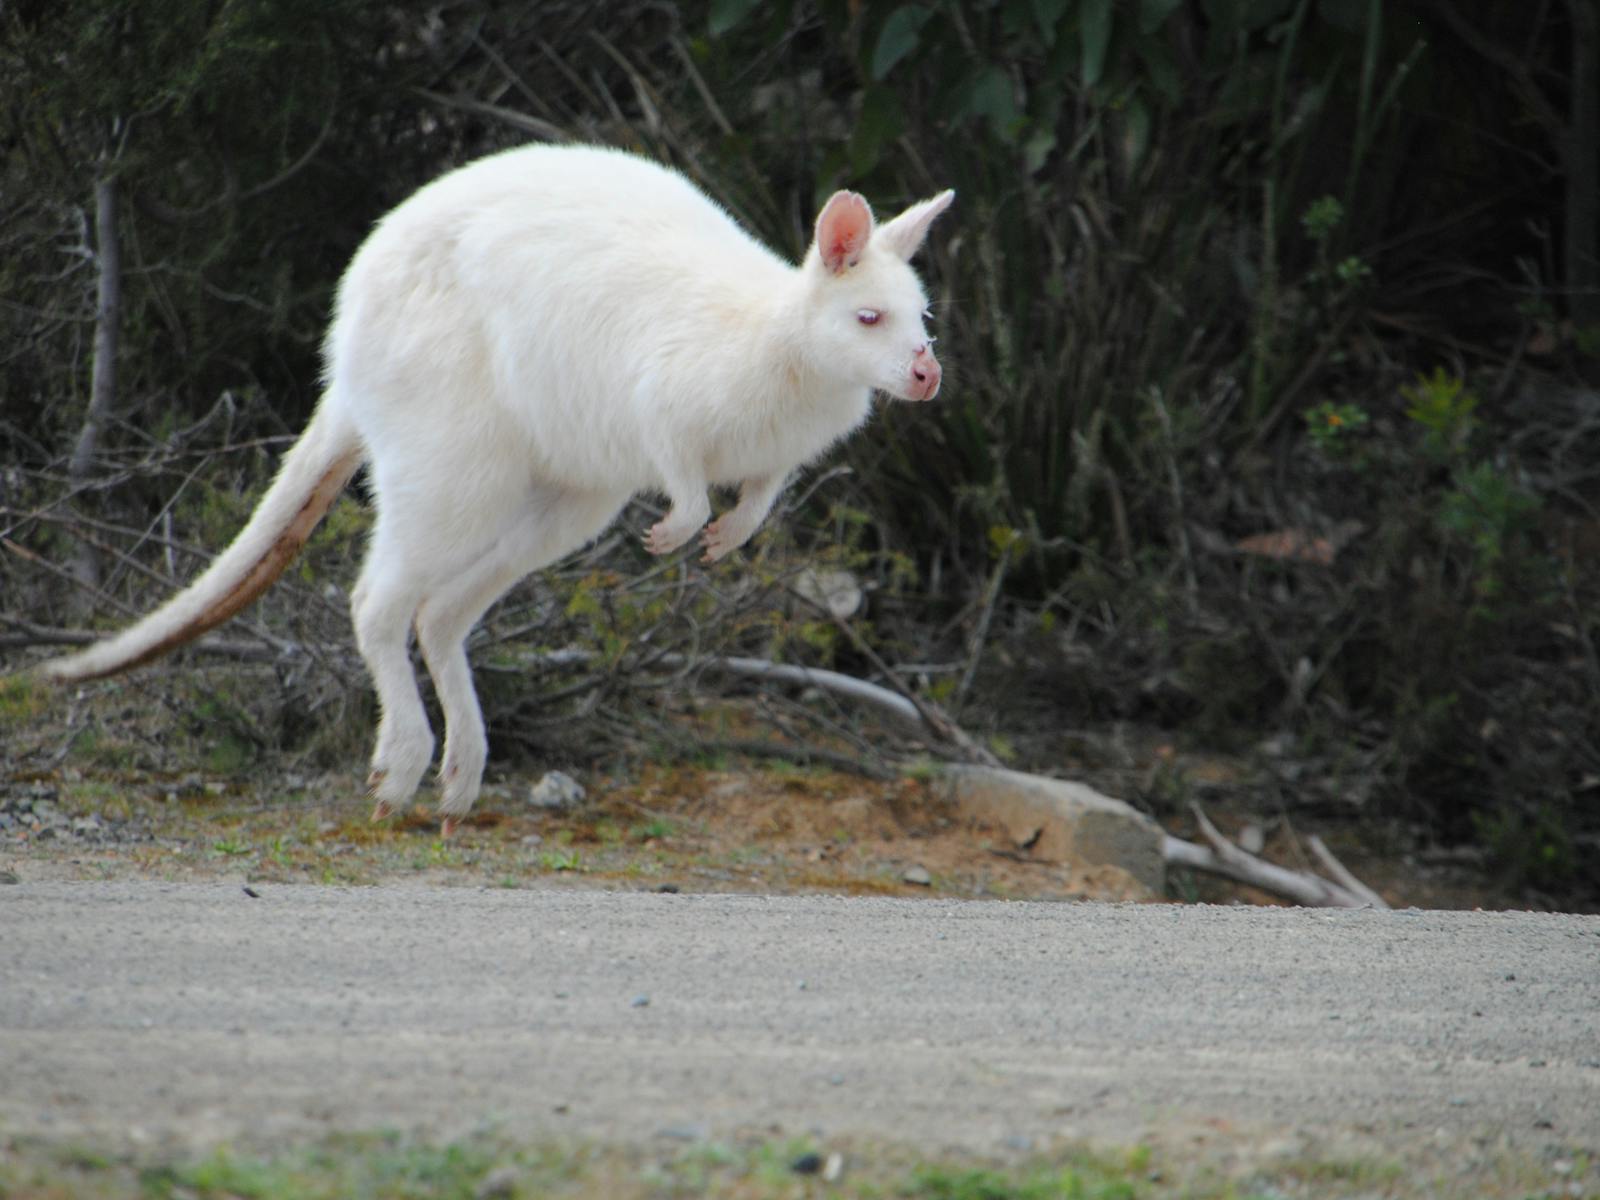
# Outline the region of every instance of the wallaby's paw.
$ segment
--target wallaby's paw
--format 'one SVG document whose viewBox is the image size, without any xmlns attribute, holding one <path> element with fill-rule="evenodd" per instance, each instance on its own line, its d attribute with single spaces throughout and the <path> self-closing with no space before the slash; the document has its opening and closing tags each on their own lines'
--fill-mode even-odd
<svg viewBox="0 0 1600 1200">
<path fill-rule="evenodd" d="M 441 822 L 441 838 L 449 838 L 454 834 L 459 825 L 459 821 L 456 817 L 446 815 Z"/>
<path fill-rule="evenodd" d="M 392 807 L 386 802 L 380 799 L 375 801 L 370 820 L 373 824 L 379 823 L 389 818 L 393 812 Z"/>
<path fill-rule="evenodd" d="M 670 553 L 685 544 L 693 535 L 695 529 L 676 525 L 666 519 L 652 526 L 643 539 L 643 545 L 648 552 L 658 556 Z"/>
<path fill-rule="evenodd" d="M 374 820 L 382 819 L 378 810 L 385 816 L 405 806 L 414 794 L 432 756 L 433 740 L 425 728 L 418 734 L 407 736 L 397 734 L 388 726 L 381 726 L 368 780 L 369 794 L 375 803 Z"/>
<path fill-rule="evenodd" d="M 446 822 L 453 823 L 466 815 L 471 809 L 480 791 L 485 752 L 482 748 L 475 753 L 457 753 L 454 747 L 448 747 L 439 775 L 441 797 L 439 807 L 442 819 Z"/>
<path fill-rule="evenodd" d="M 706 527 L 702 536 L 704 551 L 702 561 L 707 564 L 714 563 L 742 545 L 749 538 L 749 532 L 739 527 L 728 519 L 731 514 L 726 514 Z"/>
</svg>

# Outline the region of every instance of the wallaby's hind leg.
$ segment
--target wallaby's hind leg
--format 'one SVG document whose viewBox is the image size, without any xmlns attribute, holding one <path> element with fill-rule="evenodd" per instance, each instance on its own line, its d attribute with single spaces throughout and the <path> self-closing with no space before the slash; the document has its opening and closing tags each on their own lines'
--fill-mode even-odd
<svg viewBox="0 0 1600 1200">
<path fill-rule="evenodd" d="M 487 738 L 465 651 L 465 639 L 485 611 L 525 574 L 520 561 L 508 561 L 498 545 L 493 552 L 465 571 L 450 584 L 429 595 L 418 610 L 416 621 L 418 640 L 444 716 L 446 728 L 445 748 L 439 771 L 444 835 L 452 833 L 456 819 L 469 811 L 478 794 L 487 755 Z"/>
<path fill-rule="evenodd" d="M 403 570 L 404 558 L 398 546 L 382 537 L 381 524 L 352 597 L 352 615 L 358 646 L 377 692 L 381 716 L 367 784 L 375 804 L 373 819 L 381 819 L 412 796 L 432 756 L 434 742 L 410 662 L 408 647 L 411 624 L 419 602 L 420 583 Z"/>
<path fill-rule="evenodd" d="M 466 637 L 488 608 L 517 581 L 590 540 L 612 520 L 627 498 L 612 493 L 542 492 L 516 522 L 481 558 L 423 597 L 416 618 L 417 637 L 435 687 L 446 726 L 445 748 L 439 771 L 443 833 L 448 835 L 477 799 L 487 754 L 487 739 L 465 649 Z"/>
</svg>

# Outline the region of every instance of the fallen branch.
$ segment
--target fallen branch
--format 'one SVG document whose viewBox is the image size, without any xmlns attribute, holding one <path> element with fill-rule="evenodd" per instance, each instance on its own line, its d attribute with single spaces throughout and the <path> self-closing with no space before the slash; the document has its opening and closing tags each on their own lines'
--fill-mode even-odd
<svg viewBox="0 0 1600 1200">
<path fill-rule="evenodd" d="M 862 655 L 893 685 L 900 696 L 914 708 L 922 723 L 944 741 L 959 750 L 966 761 L 996 767 L 1001 765 L 997 757 L 968 734 L 934 702 L 918 695 L 901 681 L 897 674 L 851 624 L 836 614 L 829 613 L 833 623 Z"/>
<path fill-rule="evenodd" d="M 1389 908 L 1386 902 L 1345 868 L 1318 838 L 1311 838 L 1312 849 L 1327 870 L 1340 881 L 1334 882 L 1312 873 L 1283 868 L 1252 855 L 1231 842 L 1218 831 L 1198 805 L 1190 805 L 1207 847 L 1169 835 L 1164 840 L 1164 858 L 1169 865 L 1188 867 L 1254 886 L 1308 907 Z"/>
</svg>

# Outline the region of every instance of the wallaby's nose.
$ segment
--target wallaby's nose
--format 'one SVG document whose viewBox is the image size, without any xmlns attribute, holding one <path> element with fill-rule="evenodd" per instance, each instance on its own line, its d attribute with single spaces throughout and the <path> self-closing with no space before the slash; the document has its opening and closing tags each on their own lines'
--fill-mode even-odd
<svg viewBox="0 0 1600 1200">
<path fill-rule="evenodd" d="M 912 385 L 910 389 L 913 398 L 920 400 L 931 400 L 938 392 L 942 376 L 942 370 L 928 343 L 922 343 L 914 353 L 910 370 Z"/>
</svg>

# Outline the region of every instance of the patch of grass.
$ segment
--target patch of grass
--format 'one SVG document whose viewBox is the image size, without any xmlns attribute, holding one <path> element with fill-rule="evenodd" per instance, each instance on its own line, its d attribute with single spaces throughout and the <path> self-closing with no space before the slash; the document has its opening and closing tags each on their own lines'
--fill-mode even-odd
<svg viewBox="0 0 1600 1200">
<path fill-rule="evenodd" d="M 577 851 L 568 849 L 560 850 L 551 849 L 540 852 L 536 860 L 541 870 L 557 872 L 570 871 L 575 872 L 583 870 L 581 856 Z"/>
<path fill-rule="evenodd" d="M 74 762 L 86 770 L 121 771 L 134 766 L 138 760 L 140 752 L 137 746 L 108 736 L 98 728 L 91 726 L 81 730 L 72 738 L 69 751 Z"/>
<path fill-rule="evenodd" d="M 127 819 L 131 810 L 125 787 L 118 780 L 82 779 L 62 783 L 57 803 L 62 810 L 76 816 L 98 814 L 114 819 Z"/>
<path fill-rule="evenodd" d="M 665 839 L 676 835 L 677 827 L 675 823 L 665 818 L 654 818 L 634 825 L 628 831 L 628 837 L 632 840 L 641 842 Z"/>
<path fill-rule="evenodd" d="M 1248 1200 L 1284 1196 L 1350 1197 L 1380 1194 L 1402 1200 L 1441 1196 L 1518 1198 L 1546 1193 L 1556 1179 L 1547 1160 L 1529 1155 L 1488 1162 L 1469 1176 L 1445 1179 L 1416 1160 L 1308 1158 L 1269 1168 L 1242 1166 L 1233 1146 L 1154 1152 L 1146 1146 L 1098 1151 L 1074 1145 L 1009 1161 L 962 1153 L 930 1156 L 906 1145 L 825 1145 L 801 1136 L 739 1141 L 700 1139 L 673 1145 L 600 1145 L 572 1140 L 527 1142 L 489 1133 L 442 1144 L 389 1132 L 338 1135 L 260 1155 L 224 1146 L 194 1158 L 133 1158 L 86 1145 L 0 1140 L 0 1196 L 40 1200 L 369 1200 L 462 1200 L 559 1196 L 579 1200 L 653 1200 L 672 1197 L 772 1200 L 828 1197 L 837 1200 Z M 1587 1186 L 1593 1163 L 1574 1153 L 1563 1160 L 1559 1181 Z M 834 1153 L 843 1169 L 836 1178 L 822 1178 Z"/>
<path fill-rule="evenodd" d="M 0 678 L 0 721 L 19 722 L 36 719 L 42 715 L 49 706 L 48 691 L 30 675 L 20 674 Z"/>
<path fill-rule="evenodd" d="M 461 852 L 453 848 L 441 838 L 433 838 L 423 852 L 413 859 L 413 866 L 419 870 L 460 867 L 464 862 Z"/>
</svg>

